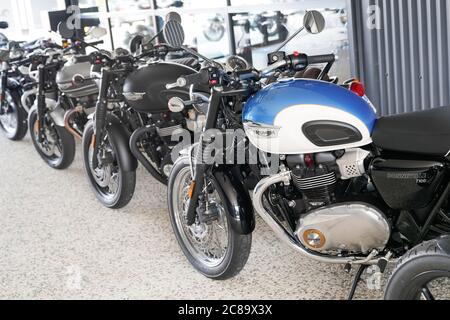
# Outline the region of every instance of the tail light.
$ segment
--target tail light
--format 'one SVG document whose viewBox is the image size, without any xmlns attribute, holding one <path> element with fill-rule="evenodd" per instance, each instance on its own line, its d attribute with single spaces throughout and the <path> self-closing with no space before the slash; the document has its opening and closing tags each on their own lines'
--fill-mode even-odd
<svg viewBox="0 0 450 320">
<path fill-rule="evenodd" d="M 353 81 L 350 85 L 350 90 L 356 94 L 361 97 L 364 97 L 366 93 L 366 90 L 364 86 L 361 82 L 357 81 Z"/>
</svg>

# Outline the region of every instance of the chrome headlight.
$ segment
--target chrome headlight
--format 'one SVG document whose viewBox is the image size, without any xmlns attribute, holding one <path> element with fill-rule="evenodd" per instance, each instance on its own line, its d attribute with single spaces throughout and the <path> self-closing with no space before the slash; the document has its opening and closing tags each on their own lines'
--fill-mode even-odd
<svg viewBox="0 0 450 320">
<path fill-rule="evenodd" d="M 281 127 L 276 126 L 272 126 L 263 124 L 259 124 L 250 122 L 246 122 L 245 124 L 244 122 L 244 128 L 247 134 L 257 138 L 263 138 L 270 139 L 277 138 Z"/>
</svg>

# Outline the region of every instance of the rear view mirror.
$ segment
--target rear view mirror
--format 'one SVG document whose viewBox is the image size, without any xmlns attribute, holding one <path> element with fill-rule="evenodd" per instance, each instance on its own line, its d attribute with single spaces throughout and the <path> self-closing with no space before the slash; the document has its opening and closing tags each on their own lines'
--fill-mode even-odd
<svg viewBox="0 0 450 320">
<path fill-rule="evenodd" d="M 318 11 L 314 10 L 307 12 L 304 17 L 304 28 L 311 34 L 318 34 L 322 32 L 325 28 L 325 24 L 326 25 L 324 16 Z"/>
<path fill-rule="evenodd" d="M 165 23 L 163 31 L 163 34 L 166 41 L 170 46 L 177 48 L 181 47 L 184 43 L 185 37 L 184 31 L 182 26 L 181 23 L 176 20 L 170 20 Z"/>
<path fill-rule="evenodd" d="M 107 30 L 105 28 L 99 27 L 94 27 L 89 31 L 89 35 L 94 38 L 97 39 L 99 39 L 103 37 L 107 34 Z"/>
<path fill-rule="evenodd" d="M 75 30 L 73 29 L 69 29 L 69 28 L 66 21 L 63 21 L 59 23 L 57 28 L 58 30 L 58 32 L 63 39 L 69 39 L 73 38 L 75 34 Z"/>
<path fill-rule="evenodd" d="M 166 15 L 165 20 L 167 22 L 173 20 L 174 20 L 180 23 L 181 25 L 182 20 L 180 14 L 176 12 L 170 12 Z"/>
<path fill-rule="evenodd" d="M 133 54 L 138 53 L 143 43 L 143 41 L 144 37 L 141 35 L 134 35 L 130 41 L 129 46 L 129 48 L 131 53 Z"/>
<path fill-rule="evenodd" d="M 0 21 L 0 29 L 5 29 L 9 28 L 9 26 L 8 22 L 4 21 Z"/>
</svg>

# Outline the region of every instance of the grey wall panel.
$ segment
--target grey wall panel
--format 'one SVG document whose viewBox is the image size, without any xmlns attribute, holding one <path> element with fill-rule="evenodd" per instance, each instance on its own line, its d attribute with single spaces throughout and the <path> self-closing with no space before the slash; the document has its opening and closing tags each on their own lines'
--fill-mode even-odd
<svg viewBox="0 0 450 320">
<path fill-rule="evenodd" d="M 358 75 L 367 87 L 368 95 L 373 101 L 382 115 L 393 114 L 428 109 L 436 107 L 450 105 L 450 64 L 448 60 L 450 52 L 450 0 L 349 0 L 350 14 L 349 24 L 351 45 L 354 50 L 353 57 L 353 72 Z M 380 29 L 370 29 L 367 23 L 369 19 L 368 8 L 373 5 L 380 7 Z"/>
</svg>

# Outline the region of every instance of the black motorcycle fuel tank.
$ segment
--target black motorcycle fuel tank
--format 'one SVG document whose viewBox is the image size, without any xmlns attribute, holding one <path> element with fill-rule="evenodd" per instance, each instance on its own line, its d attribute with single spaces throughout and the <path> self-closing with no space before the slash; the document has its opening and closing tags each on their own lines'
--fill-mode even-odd
<svg viewBox="0 0 450 320">
<path fill-rule="evenodd" d="M 372 162 L 370 175 L 377 189 L 386 203 L 393 209 L 404 210 L 412 210 L 425 208 L 434 198 L 436 192 L 441 185 L 444 177 L 446 168 L 444 164 L 440 162 L 424 160 L 423 161 L 415 160 L 409 160 L 387 159 L 377 158 Z"/>
<path fill-rule="evenodd" d="M 168 112 L 168 102 L 170 98 L 177 96 L 184 100 L 189 100 L 189 88 L 183 88 L 166 89 L 166 85 L 172 83 L 176 82 L 179 77 L 192 74 L 197 71 L 184 65 L 168 62 L 155 62 L 140 68 L 129 75 L 125 80 L 123 90 L 123 94 L 126 101 L 130 107 L 139 112 L 150 113 L 150 114 Z"/>
</svg>

